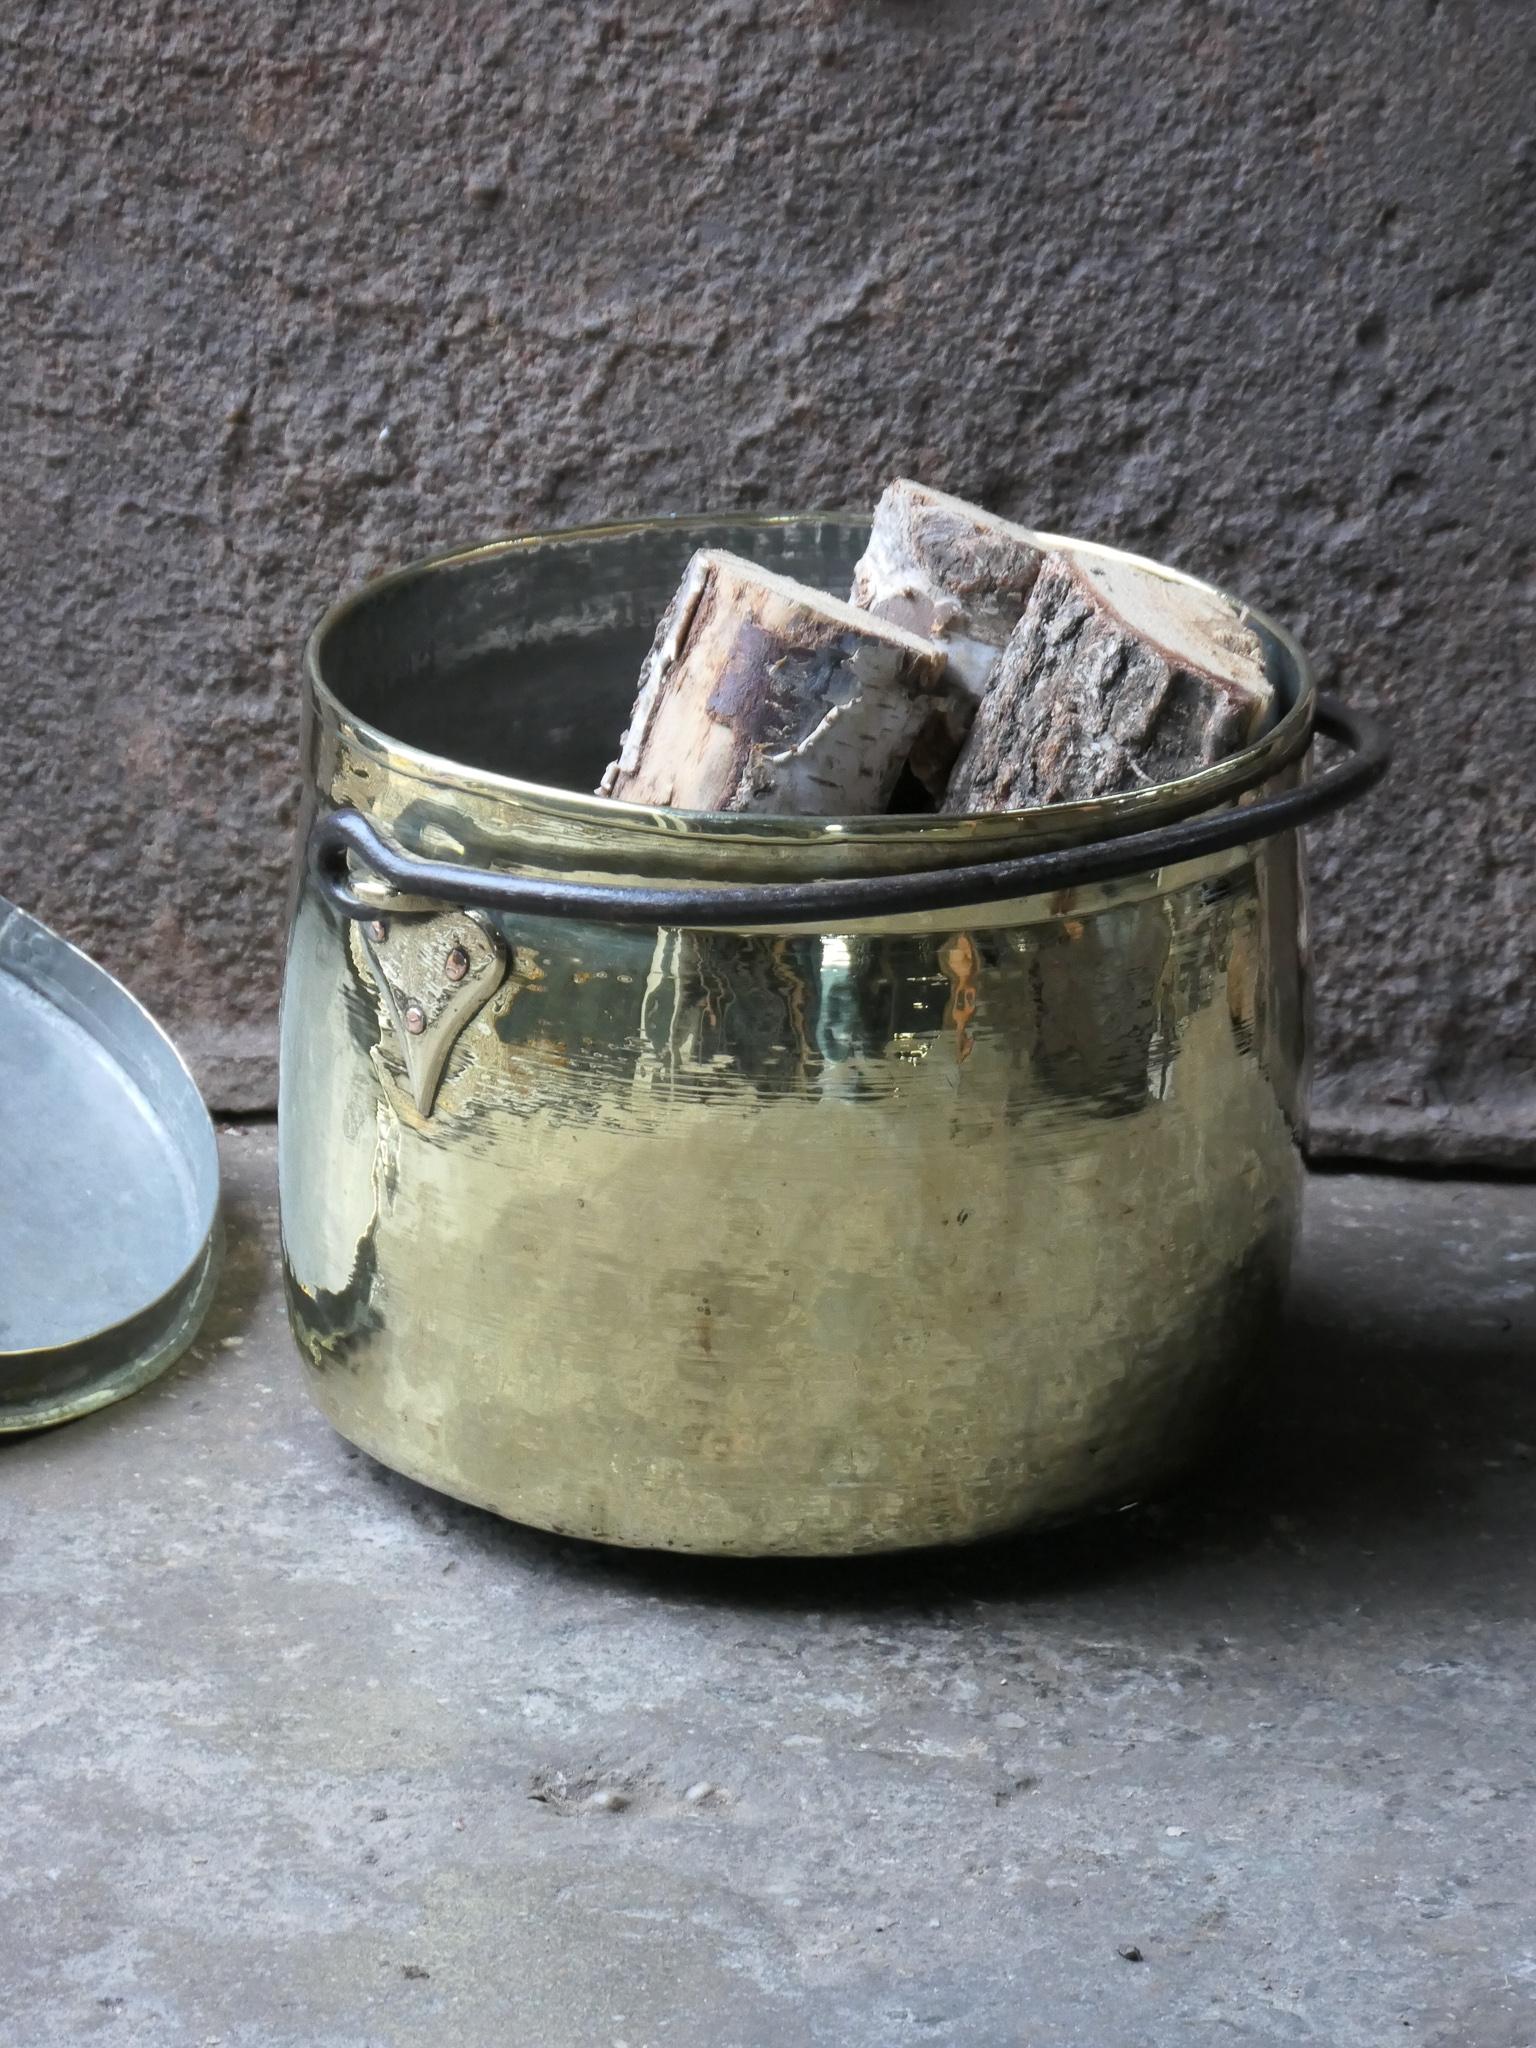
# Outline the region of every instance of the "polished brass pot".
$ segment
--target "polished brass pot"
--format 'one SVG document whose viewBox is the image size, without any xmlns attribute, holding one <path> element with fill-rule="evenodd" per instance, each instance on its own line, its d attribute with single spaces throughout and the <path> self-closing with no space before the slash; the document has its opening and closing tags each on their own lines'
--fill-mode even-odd
<svg viewBox="0 0 1536 2048">
<path fill-rule="evenodd" d="M 283 999 L 280 1141 L 283 1242 L 291 1318 L 316 1400 L 340 1432 L 394 1468 L 523 1522 L 617 1543 L 734 1554 L 856 1552 L 955 1541 L 1133 1499 L 1190 1460 L 1257 1355 L 1283 1288 L 1297 1212 L 1305 1058 L 1305 945 L 1295 825 L 1373 781 L 1385 759 L 1368 726 L 1319 705 L 1300 650 L 1255 613 L 1284 715 L 1249 752 L 1171 787 L 1026 814 L 828 820 L 695 817 L 587 797 L 621 728 L 652 627 L 694 546 L 721 545 L 826 588 L 844 588 L 868 523 L 848 516 L 651 521 L 507 541 L 438 558 L 374 582 L 327 614 L 307 650 L 305 841 Z M 1357 748 L 1343 765 L 1309 777 L 1306 759 L 1317 723 Z"/>
</svg>

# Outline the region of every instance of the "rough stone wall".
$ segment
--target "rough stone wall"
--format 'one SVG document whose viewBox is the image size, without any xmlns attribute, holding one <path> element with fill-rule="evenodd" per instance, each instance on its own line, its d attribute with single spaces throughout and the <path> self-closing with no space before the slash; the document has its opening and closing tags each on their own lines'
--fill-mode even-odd
<svg viewBox="0 0 1536 2048">
<path fill-rule="evenodd" d="M 888 475 L 910 471 L 1021 516 L 1154 552 L 1257 598 L 1299 629 L 1328 679 L 1389 716 L 1401 747 L 1390 790 L 1315 837 L 1321 1145 L 1397 1157 L 1536 1163 L 1536 752 L 1529 449 L 1536 43 L 1519 0 L 1037 0 L 591 0 L 436 0 L 147 0 L 133 8 L 12 0 L 0 21 L 0 302 L 4 337 L 0 682 L 6 766 L 0 886 L 99 954 L 182 1036 L 219 1104 L 266 1104 L 294 788 L 297 642 L 325 598 L 369 570 L 454 540 L 597 515 L 672 508 L 867 503 Z"/>
</svg>

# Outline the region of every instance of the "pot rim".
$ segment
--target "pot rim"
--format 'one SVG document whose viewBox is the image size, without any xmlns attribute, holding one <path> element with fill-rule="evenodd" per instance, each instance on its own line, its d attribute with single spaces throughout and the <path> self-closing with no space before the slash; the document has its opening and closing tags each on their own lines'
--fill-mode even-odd
<svg viewBox="0 0 1536 2048">
<path fill-rule="evenodd" d="M 314 704 L 351 746 L 392 776 L 508 807 L 522 815 L 600 834 L 612 850 L 616 833 L 643 859 L 643 849 L 684 838 L 727 848 L 860 848 L 946 864 L 1024 842 L 1075 845 L 1108 838 L 1226 803 L 1264 783 L 1305 754 L 1312 738 L 1318 692 L 1310 661 L 1296 639 L 1267 613 L 1187 571 L 1105 544 L 1028 528 L 1043 550 L 1119 562 L 1225 599 L 1289 666 L 1289 704 L 1273 727 L 1242 751 L 1183 779 L 1084 802 L 963 815 L 925 813 L 843 817 L 745 816 L 638 805 L 483 769 L 398 740 L 351 710 L 326 680 L 323 655 L 333 632 L 375 597 L 469 563 L 565 545 L 583 545 L 645 533 L 673 532 L 706 547 L 724 526 L 763 530 L 818 522 L 867 533 L 871 523 L 868 513 L 806 511 L 682 514 L 589 523 L 447 548 L 407 562 L 352 589 L 325 610 L 303 645 L 305 677 Z"/>
</svg>

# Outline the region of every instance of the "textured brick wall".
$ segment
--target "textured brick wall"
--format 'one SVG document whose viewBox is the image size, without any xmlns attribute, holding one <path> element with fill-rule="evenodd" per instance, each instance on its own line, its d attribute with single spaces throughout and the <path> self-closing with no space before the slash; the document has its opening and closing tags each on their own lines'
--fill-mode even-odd
<svg viewBox="0 0 1536 2048">
<path fill-rule="evenodd" d="M 1533 38 L 1518 0 L 1275 0 L 1271 5 L 762 0 L 407 5 L 404 0 L 153 0 L 133 8 L 12 0 L 0 23 L 4 522 L 0 674 L 7 760 L 0 884 L 109 962 L 181 1033 L 218 1101 L 267 1102 L 295 754 L 296 642 L 322 600 L 360 573 L 452 540 L 594 515 L 680 507 L 866 502 L 891 472 L 913 471 L 1020 514 L 1157 553 L 1260 599 L 1302 631 L 1326 676 L 1392 718 L 1402 751 L 1391 790 L 1315 839 L 1321 1121 L 1328 1143 L 1402 1155 L 1536 1161 L 1536 756 L 1529 444 L 1521 438 L 1533 301 Z"/>
</svg>

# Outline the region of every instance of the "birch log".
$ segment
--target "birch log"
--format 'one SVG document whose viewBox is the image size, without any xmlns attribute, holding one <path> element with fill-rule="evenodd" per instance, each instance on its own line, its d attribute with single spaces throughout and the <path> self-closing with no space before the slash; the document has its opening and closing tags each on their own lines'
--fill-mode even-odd
<svg viewBox="0 0 1536 2048">
<path fill-rule="evenodd" d="M 1260 642 L 1237 608 L 1213 594 L 1124 562 L 1057 553 L 1045 558 L 1023 616 L 999 659 L 991 685 L 952 776 L 942 808 L 947 812 L 980 812 L 1085 800 L 1178 779 L 1243 748 L 1259 735 L 1274 700 Z"/>
<path fill-rule="evenodd" d="M 697 553 L 658 628 L 619 755 L 604 777 L 598 793 L 632 802 L 696 810 L 831 816 L 883 813 L 907 759 L 930 728 L 953 722 L 952 689 L 940 649 L 906 630 L 719 550 Z"/>
<path fill-rule="evenodd" d="M 876 506 L 869 543 L 854 572 L 852 603 L 943 645 L 952 677 L 974 705 L 981 703 L 998 656 L 1020 619 L 1042 561 L 1042 549 L 1033 533 L 965 502 L 903 478 L 888 486 Z"/>
</svg>

